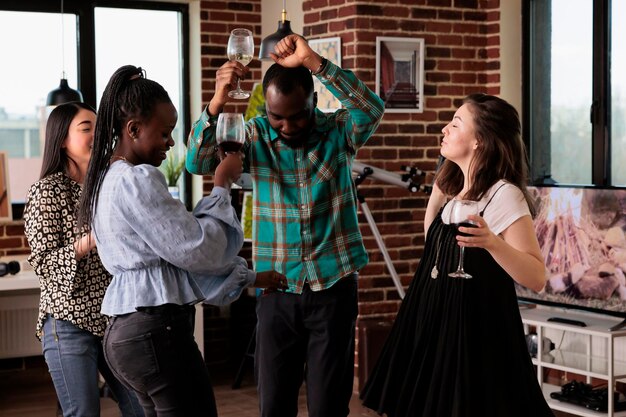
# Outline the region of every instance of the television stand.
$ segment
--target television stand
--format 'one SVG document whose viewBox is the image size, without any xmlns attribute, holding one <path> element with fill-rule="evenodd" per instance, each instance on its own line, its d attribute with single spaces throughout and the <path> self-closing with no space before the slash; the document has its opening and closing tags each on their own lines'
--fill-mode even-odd
<svg viewBox="0 0 626 417">
<path fill-rule="evenodd" d="M 621 411 L 624 402 L 608 394 L 606 412 L 598 412 L 579 405 L 556 400 L 551 394 L 561 392 L 561 387 L 544 380 L 545 371 L 552 369 L 582 377 L 587 384 L 601 384 L 603 380 L 610 392 L 615 390 L 616 381 L 626 379 L 626 362 L 621 355 L 616 355 L 616 345 L 619 338 L 621 345 L 626 337 L 626 323 L 615 317 L 573 311 L 565 313 L 568 320 L 580 321 L 587 326 L 583 327 L 552 320 L 556 316 L 564 314 L 562 309 L 536 306 L 536 308 L 519 309 L 526 333 L 533 331 L 537 334 L 537 352 L 543 352 L 543 337 L 547 335 L 552 338 L 555 331 L 560 335 L 567 333 L 577 343 L 557 347 L 557 349 L 531 359 L 536 368 L 537 379 L 550 408 L 577 416 L 592 417 L 626 417 L 626 411 Z M 625 326 L 617 330 L 609 330 L 618 326 Z"/>
</svg>

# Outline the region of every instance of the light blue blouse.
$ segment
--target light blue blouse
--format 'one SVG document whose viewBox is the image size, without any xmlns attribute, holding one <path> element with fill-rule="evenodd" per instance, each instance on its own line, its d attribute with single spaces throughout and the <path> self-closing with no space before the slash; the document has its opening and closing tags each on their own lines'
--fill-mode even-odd
<svg viewBox="0 0 626 417">
<path fill-rule="evenodd" d="M 193 213 L 189 213 L 182 202 L 170 196 L 163 174 L 155 167 L 148 165 L 134 166 L 124 161 L 117 161 L 110 166 L 101 186 L 93 223 L 98 251 L 103 264 L 113 277 L 103 299 L 102 313 L 111 316 L 133 313 L 137 307 L 156 306 L 168 303 L 193 304 L 201 301 L 218 305 L 230 303 L 238 298 L 245 287 L 255 282 L 256 274 L 248 269 L 245 259 L 236 256 L 243 245 L 243 233 L 226 188 L 214 187 L 212 194 L 200 200 Z"/>
</svg>

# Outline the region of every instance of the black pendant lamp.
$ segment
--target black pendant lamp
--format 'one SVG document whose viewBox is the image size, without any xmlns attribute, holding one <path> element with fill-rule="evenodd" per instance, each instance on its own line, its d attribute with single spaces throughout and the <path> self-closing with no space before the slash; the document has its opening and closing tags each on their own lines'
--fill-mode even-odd
<svg viewBox="0 0 626 417">
<path fill-rule="evenodd" d="M 61 78 L 59 87 L 49 92 L 46 102 L 46 106 L 56 106 L 64 103 L 76 101 L 83 102 L 83 97 L 81 92 L 70 88 L 67 80 L 63 74 L 63 78 Z"/>
<path fill-rule="evenodd" d="M 286 8 L 286 0 L 283 0 L 282 18 L 278 23 L 278 28 L 276 32 L 268 36 L 262 40 L 259 52 L 259 60 L 270 60 L 270 52 L 274 52 L 274 49 L 276 45 L 280 40 L 289 35 L 294 33 L 291 29 L 289 20 L 286 20 L 287 15 Z"/>
<path fill-rule="evenodd" d="M 46 106 L 56 106 L 65 103 L 75 101 L 83 102 L 83 98 L 82 93 L 78 90 L 71 89 L 65 76 L 64 57 L 64 20 L 63 16 L 64 10 L 64 5 L 63 0 L 61 0 L 61 23 L 62 29 L 61 33 L 62 59 L 62 75 L 59 87 L 53 90 L 47 95 Z"/>
</svg>

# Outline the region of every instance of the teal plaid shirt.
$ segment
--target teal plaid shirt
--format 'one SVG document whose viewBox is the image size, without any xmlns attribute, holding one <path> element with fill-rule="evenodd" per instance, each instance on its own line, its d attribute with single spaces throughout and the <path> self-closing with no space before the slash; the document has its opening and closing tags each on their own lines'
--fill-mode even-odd
<svg viewBox="0 0 626 417">
<path fill-rule="evenodd" d="M 362 268 L 369 261 L 358 225 L 356 189 L 352 177 L 351 166 L 357 150 L 366 143 L 377 127 L 383 115 L 384 103 L 350 71 L 343 70 L 329 61 L 317 77 L 341 102 L 344 107 L 332 114 L 325 114 L 316 109 L 315 127 L 305 146 L 294 148 L 287 146 L 270 125 L 266 117 L 258 117 L 247 121 L 246 142 L 241 150 L 245 154 L 244 171 L 251 173 L 253 185 L 253 260 L 257 271 L 275 270 L 286 275 L 289 282 L 289 292 L 301 293 L 306 280 L 314 291 L 328 288 L 341 278 Z M 205 110 L 190 132 L 186 161 L 187 170 L 196 174 L 212 173 L 217 164 L 215 129 L 218 116 L 210 116 Z"/>
</svg>

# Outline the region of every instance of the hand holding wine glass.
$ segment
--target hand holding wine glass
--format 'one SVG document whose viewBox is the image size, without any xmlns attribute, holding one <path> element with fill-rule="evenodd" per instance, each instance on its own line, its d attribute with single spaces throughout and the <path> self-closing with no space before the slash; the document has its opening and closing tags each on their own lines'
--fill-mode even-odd
<svg viewBox="0 0 626 417">
<path fill-rule="evenodd" d="M 450 218 L 450 224 L 454 225 L 459 235 L 464 236 L 470 236 L 469 234 L 460 232 L 457 228 L 462 227 L 478 227 L 467 217 L 470 215 L 479 215 L 479 207 L 477 201 L 467 200 L 452 200 L 451 203 L 452 204 Z M 464 271 L 464 253 L 465 247 L 461 245 L 460 251 L 458 267 L 456 271 L 448 274 L 451 277 L 468 279 L 473 276 Z"/>
<path fill-rule="evenodd" d="M 245 66 L 251 61 L 254 54 L 254 41 L 252 32 L 250 30 L 242 28 L 237 28 L 232 31 L 228 40 L 227 53 L 229 60 L 239 62 Z M 245 99 L 250 97 L 250 93 L 241 89 L 239 78 L 237 81 L 237 88 L 228 93 L 229 97 L 237 99 Z"/>
</svg>

